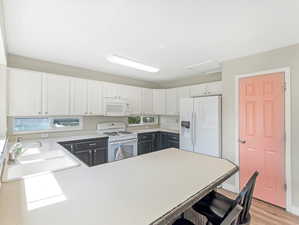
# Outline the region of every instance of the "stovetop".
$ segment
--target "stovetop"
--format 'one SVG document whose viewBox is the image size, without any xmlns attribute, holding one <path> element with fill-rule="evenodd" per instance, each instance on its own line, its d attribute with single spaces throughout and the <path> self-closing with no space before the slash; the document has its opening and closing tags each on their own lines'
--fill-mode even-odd
<svg viewBox="0 0 299 225">
<path fill-rule="evenodd" d="M 113 122 L 109 123 L 102 123 L 97 125 L 97 128 L 98 132 L 109 136 L 109 142 L 111 141 L 126 140 L 133 139 L 137 139 L 137 135 L 138 134 L 127 131 L 126 130 L 126 126 L 124 123 L 118 122 Z"/>
<path fill-rule="evenodd" d="M 117 131 L 113 132 L 104 132 L 105 135 L 112 136 L 118 136 L 132 134 L 132 132 L 124 131 Z"/>
</svg>

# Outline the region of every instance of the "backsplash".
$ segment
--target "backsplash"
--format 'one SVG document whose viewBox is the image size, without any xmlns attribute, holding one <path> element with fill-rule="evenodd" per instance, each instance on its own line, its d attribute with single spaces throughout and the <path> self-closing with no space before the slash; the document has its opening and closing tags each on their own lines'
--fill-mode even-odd
<svg viewBox="0 0 299 225">
<path fill-rule="evenodd" d="M 179 116 L 160 116 L 160 121 L 159 119 L 160 126 L 161 128 L 173 130 L 178 130 L 179 128 Z"/>
</svg>

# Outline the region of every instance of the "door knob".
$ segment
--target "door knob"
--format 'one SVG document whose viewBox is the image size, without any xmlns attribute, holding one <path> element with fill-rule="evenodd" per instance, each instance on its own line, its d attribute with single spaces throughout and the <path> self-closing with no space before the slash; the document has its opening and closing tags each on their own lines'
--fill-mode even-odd
<svg viewBox="0 0 299 225">
<path fill-rule="evenodd" d="M 246 143 L 246 140 L 243 140 L 239 139 L 239 143 L 244 144 Z"/>
</svg>

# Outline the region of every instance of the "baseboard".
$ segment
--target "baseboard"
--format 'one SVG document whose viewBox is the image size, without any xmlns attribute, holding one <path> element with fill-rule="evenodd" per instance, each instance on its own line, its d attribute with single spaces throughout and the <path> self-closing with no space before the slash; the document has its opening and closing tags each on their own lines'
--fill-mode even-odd
<svg viewBox="0 0 299 225">
<path fill-rule="evenodd" d="M 299 216 L 299 207 L 295 206 L 291 206 L 289 210 L 289 212 L 295 215 Z"/>
<path fill-rule="evenodd" d="M 225 183 L 222 184 L 222 188 L 229 191 L 236 193 L 237 192 L 235 186 L 231 184 L 225 182 Z"/>
</svg>

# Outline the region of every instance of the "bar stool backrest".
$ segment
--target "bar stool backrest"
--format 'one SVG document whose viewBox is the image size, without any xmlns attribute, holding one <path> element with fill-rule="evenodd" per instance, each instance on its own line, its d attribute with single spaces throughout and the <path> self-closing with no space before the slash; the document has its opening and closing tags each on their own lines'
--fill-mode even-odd
<svg viewBox="0 0 299 225">
<path fill-rule="evenodd" d="M 249 211 L 251 206 L 256 179 L 259 173 L 256 170 L 254 173 L 248 181 L 247 183 L 237 197 L 235 201 L 236 204 L 240 204 L 243 209 L 239 217 L 239 224 L 242 224 L 246 222 L 250 217 Z"/>
</svg>

